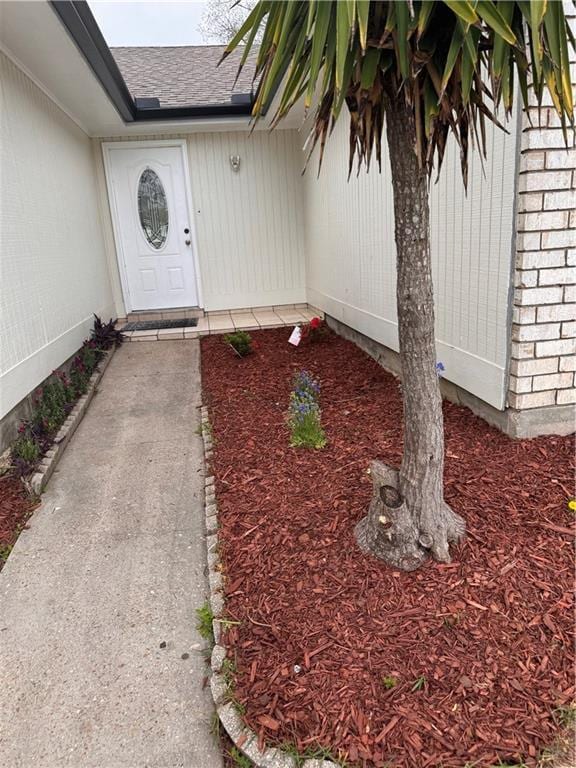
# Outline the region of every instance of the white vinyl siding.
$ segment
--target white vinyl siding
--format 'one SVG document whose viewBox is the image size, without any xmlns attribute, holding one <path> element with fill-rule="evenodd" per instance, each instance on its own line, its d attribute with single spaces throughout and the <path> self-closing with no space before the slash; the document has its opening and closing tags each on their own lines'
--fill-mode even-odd
<svg viewBox="0 0 576 768">
<path fill-rule="evenodd" d="M 431 237 L 436 309 L 437 356 L 446 368 L 445 377 L 496 407 L 504 407 L 507 358 L 509 298 L 513 231 L 516 163 L 516 117 L 508 124 L 509 134 L 488 126 L 489 147 L 483 175 L 479 152 L 471 152 L 468 193 L 463 188 L 457 144 L 451 137 L 439 182 L 431 184 Z M 328 143 L 320 178 L 316 178 L 318 160 L 314 156 L 305 175 L 305 205 L 308 301 L 352 327 L 394 350 L 398 350 L 395 287 L 395 254 L 393 203 L 386 144 L 382 149 L 382 175 L 375 165 L 367 175 L 363 169 L 347 181 L 348 153 L 348 124 L 343 118 Z"/>
<path fill-rule="evenodd" d="M 106 316 L 112 313 L 112 300 L 101 230 L 101 224 L 90 139 L 19 69 L 4 55 L 0 54 L 1 121 L 0 290 L 0 326 L 2 330 L 0 344 L 0 416 L 4 415 L 57 367 L 76 351 L 91 329 L 93 311 Z"/>
<path fill-rule="evenodd" d="M 305 266 L 303 236 L 303 217 L 300 170 L 301 158 L 294 131 L 278 130 L 274 132 L 196 134 L 188 137 L 189 160 L 203 288 L 206 309 L 222 309 L 301 302 L 305 301 Z M 240 156 L 240 168 L 238 172 L 231 170 L 230 155 Z"/>
</svg>

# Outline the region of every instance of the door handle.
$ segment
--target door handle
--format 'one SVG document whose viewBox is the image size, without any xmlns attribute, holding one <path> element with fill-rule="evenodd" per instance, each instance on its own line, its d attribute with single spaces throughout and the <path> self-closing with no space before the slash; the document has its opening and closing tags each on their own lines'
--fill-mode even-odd
<svg viewBox="0 0 576 768">
<path fill-rule="evenodd" d="M 186 238 L 185 243 L 188 247 L 191 243 L 192 242 L 188 239 L 187 240 Z"/>
</svg>

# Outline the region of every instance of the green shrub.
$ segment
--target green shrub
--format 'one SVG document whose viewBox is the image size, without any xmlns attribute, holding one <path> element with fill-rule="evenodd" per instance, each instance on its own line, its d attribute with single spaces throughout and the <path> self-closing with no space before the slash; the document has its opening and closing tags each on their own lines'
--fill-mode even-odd
<svg viewBox="0 0 576 768">
<path fill-rule="evenodd" d="M 103 353 L 95 345 L 94 341 L 86 341 L 74 359 L 70 371 L 70 380 L 75 393 L 76 398 L 86 393 L 90 378 L 96 367 Z"/>
<path fill-rule="evenodd" d="M 85 367 L 90 376 L 93 373 L 101 356 L 101 351 L 96 347 L 94 342 L 89 341 L 84 343 L 80 351 L 80 354 Z"/>
<path fill-rule="evenodd" d="M 70 379 L 76 395 L 76 397 L 80 397 L 81 395 L 85 394 L 90 376 L 87 372 L 83 365 L 82 367 L 77 366 L 72 368 L 70 374 Z"/>
<path fill-rule="evenodd" d="M 252 351 L 251 344 L 252 340 L 250 335 L 244 331 L 236 331 L 238 332 L 224 335 L 224 342 L 230 345 L 240 357 L 245 357 Z"/>
<path fill-rule="evenodd" d="M 21 435 L 13 444 L 11 448 L 11 455 L 13 460 L 19 460 L 27 464 L 34 464 L 40 456 L 40 448 L 34 438 L 28 435 Z"/>
<path fill-rule="evenodd" d="M 66 417 L 66 407 L 72 398 L 72 394 L 65 382 L 60 376 L 53 374 L 37 392 L 35 396 L 35 409 L 33 418 L 33 422 L 36 427 L 49 434 L 56 432 L 64 421 Z"/>
</svg>

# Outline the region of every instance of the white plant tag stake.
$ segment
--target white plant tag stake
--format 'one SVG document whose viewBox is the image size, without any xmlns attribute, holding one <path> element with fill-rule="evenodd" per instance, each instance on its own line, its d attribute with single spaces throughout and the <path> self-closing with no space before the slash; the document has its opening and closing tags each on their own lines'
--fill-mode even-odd
<svg viewBox="0 0 576 768">
<path fill-rule="evenodd" d="M 288 340 L 289 343 L 295 346 L 299 346 L 302 336 L 302 332 L 300 326 L 296 325 L 294 328 Z"/>
</svg>

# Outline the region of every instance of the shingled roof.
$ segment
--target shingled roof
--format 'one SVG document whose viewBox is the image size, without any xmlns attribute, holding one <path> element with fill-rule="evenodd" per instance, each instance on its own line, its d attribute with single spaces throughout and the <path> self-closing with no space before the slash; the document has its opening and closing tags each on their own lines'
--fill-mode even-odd
<svg viewBox="0 0 576 768">
<path fill-rule="evenodd" d="M 251 54 L 236 84 L 234 82 L 241 54 L 238 49 L 225 60 L 219 68 L 217 65 L 226 46 L 220 45 L 198 46 L 112 47 L 111 52 L 123 76 L 129 90 L 134 98 L 159 98 L 161 107 L 197 106 L 231 103 L 232 94 L 250 94 L 255 57 Z"/>
</svg>

